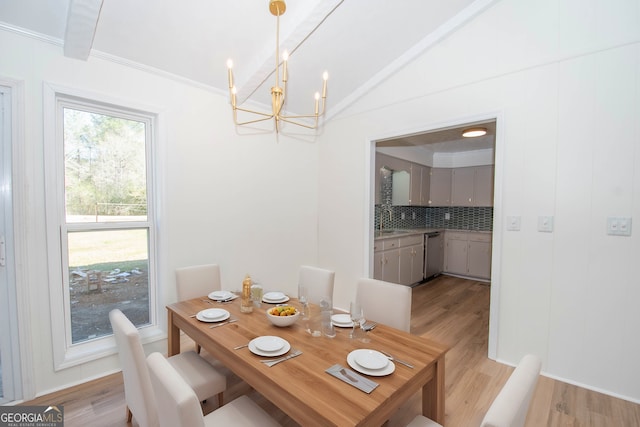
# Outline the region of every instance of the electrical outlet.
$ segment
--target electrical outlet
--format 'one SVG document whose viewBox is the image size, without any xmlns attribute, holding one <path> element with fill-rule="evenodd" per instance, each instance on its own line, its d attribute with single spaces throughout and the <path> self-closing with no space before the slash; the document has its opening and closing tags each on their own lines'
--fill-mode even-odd
<svg viewBox="0 0 640 427">
<path fill-rule="evenodd" d="M 631 236 L 632 217 L 607 217 L 607 235 L 627 236 Z"/>
<path fill-rule="evenodd" d="M 445 218 L 443 219 L 447 220 L 450 220 L 451 218 L 451 216 L 449 212 L 447 212 L 446 214 L 445 212 Z"/>
</svg>

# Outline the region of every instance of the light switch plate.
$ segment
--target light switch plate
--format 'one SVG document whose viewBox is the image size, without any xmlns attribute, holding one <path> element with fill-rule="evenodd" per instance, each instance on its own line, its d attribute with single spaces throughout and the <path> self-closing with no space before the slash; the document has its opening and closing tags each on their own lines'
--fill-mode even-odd
<svg viewBox="0 0 640 427">
<path fill-rule="evenodd" d="M 607 217 L 607 235 L 627 236 L 631 236 L 632 217 Z"/>
<path fill-rule="evenodd" d="M 543 232 L 553 232 L 553 223 L 554 217 L 552 216 L 539 216 L 538 219 L 538 231 Z"/>
<path fill-rule="evenodd" d="M 510 231 L 520 231 L 521 221 L 521 217 L 519 216 L 508 216 L 507 219 L 507 230 Z"/>
</svg>

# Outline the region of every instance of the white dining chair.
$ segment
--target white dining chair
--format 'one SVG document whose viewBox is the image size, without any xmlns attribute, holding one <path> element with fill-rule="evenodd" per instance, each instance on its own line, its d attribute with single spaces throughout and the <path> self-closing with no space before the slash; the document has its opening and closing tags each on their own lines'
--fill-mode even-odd
<svg viewBox="0 0 640 427">
<path fill-rule="evenodd" d="M 368 321 L 372 321 L 396 328 L 410 333 L 412 291 L 410 287 L 374 279 L 362 278 L 357 282 L 356 301 L 360 302 L 365 317 Z"/>
<path fill-rule="evenodd" d="M 335 272 L 333 271 L 316 267 L 303 265 L 299 269 L 299 276 L 298 283 L 305 286 L 309 303 L 319 304 L 323 297 L 329 297 L 333 302 L 333 295 Z"/>
<path fill-rule="evenodd" d="M 534 355 L 525 355 L 511 375 L 489 408 L 479 427 L 523 427 L 539 376 L 541 368 L 541 361 L 539 357 Z M 437 427 L 441 425 L 419 414 L 406 427 Z"/>
<path fill-rule="evenodd" d="M 217 290 L 221 290 L 220 268 L 218 264 L 204 264 L 184 267 L 176 269 L 175 273 L 176 279 L 176 288 L 178 301 L 182 301 L 206 295 Z"/>
<path fill-rule="evenodd" d="M 119 309 L 114 309 L 108 314 L 116 341 L 123 374 L 127 420 L 129 423 L 134 416 L 140 427 L 157 427 L 159 423 L 153 388 L 146 363 L 146 357 L 142 346 L 137 328 L 131 322 Z M 217 394 L 219 407 L 223 404 L 223 393 L 226 388 L 226 377 L 220 373 L 204 359 L 191 350 L 170 357 L 167 362 L 181 375 L 197 397 L 197 401 L 203 401 Z"/>
<path fill-rule="evenodd" d="M 218 264 L 205 264 L 201 265 L 188 266 L 176 269 L 175 273 L 176 279 L 176 289 L 178 301 L 182 301 L 204 296 L 209 294 L 214 291 L 221 290 L 220 268 Z M 201 346 L 196 342 L 196 351 L 199 355 L 201 351 Z"/>
<path fill-rule="evenodd" d="M 214 426 L 264 426 L 268 427 L 281 425 L 248 397 L 243 395 L 210 413 L 205 416 L 194 392 L 163 355 L 157 352 L 149 355 L 147 359 L 147 364 L 152 384 L 155 391 L 156 404 L 161 427 L 191 427 Z"/>
</svg>

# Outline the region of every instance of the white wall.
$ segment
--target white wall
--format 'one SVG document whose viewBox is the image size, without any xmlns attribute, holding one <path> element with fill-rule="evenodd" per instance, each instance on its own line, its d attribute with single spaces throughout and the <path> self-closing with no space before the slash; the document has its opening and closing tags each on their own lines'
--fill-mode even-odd
<svg viewBox="0 0 640 427">
<path fill-rule="evenodd" d="M 24 82 L 24 119 L 23 164 L 17 164 L 15 170 L 24 186 L 15 190 L 16 197 L 28 217 L 19 219 L 25 226 L 27 259 L 20 260 L 23 273 L 17 285 L 27 296 L 30 306 L 20 308 L 27 311 L 32 335 L 26 338 L 32 348 L 33 368 L 31 391 L 38 395 L 118 369 L 117 358 L 113 356 L 57 372 L 53 368 L 48 286 L 61 286 L 57 278 L 47 278 L 47 263 L 57 261 L 47 258 L 45 240 L 43 152 L 43 81 L 105 95 L 109 98 L 151 106 L 161 112 L 161 157 L 157 173 L 161 183 L 159 194 L 163 208 L 159 213 L 161 247 L 160 252 L 161 308 L 175 300 L 174 271 L 176 267 L 215 261 L 221 265 L 223 286 L 228 289 L 238 289 L 246 272 L 260 279 L 266 288 L 297 292 L 297 271 L 300 264 L 315 264 L 317 259 L 317 145 L 313 138 L 302 140 L 268 134 L 241 136 L 236 132 L 226 97 L 182 82 L 92 57 L 86 62 L 65 58 L 60 47 L 0 29 L 1 62 L 0 76 Z M 148 350 L 166 351 L 165 341 L 148 346 Z"/>
<path fill-rule="evenodd" d="M 368 241 L 370 140 L 405 133 L 495 112 L 499 113 L 496 153 L 496 224 L 500 227 L 507 215 L 521 215 L 523 224 L 520 232 L 494 231 L 494 280 L 492 286 L 492 323 L 498 360 L 514 364 L 526 353 L 535 353 L 543 357 L 545 374 L 635 401 L 640 401 L 640 311 L 637 306 L 640 299 L 640 231 L 635 229 L 632 237 L 614 237 L 605 235 L 606 216 L 628 216 L 640 223 L 640 4 L 639 0 L 545 1 L 503 0 L 396 74 L 327 125 L 320 145 L 319 188 L 319 263 L 336 267 L 336 300 L 343 305 L 355 294 L 355 280 L 368 274 Z M 554 233 L 537 232 L 538 215 L 554 215 Z"/>
</svg>

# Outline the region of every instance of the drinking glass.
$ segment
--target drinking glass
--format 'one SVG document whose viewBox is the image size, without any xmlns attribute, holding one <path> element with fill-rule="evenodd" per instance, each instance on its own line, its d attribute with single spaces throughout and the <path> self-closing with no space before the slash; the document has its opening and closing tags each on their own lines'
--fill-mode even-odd
<svg viewBox="0 0 640 427">
<path fill-rule="evenodd" d="M 299 284 L 298 287 L 298 299 L 300 303 L 302 306 L 302 315 L 303 319 L 307 318 L 309 317 L 308 300 L 307 288 L 304 284 Z"/>
<path fill-rule="evenodd" d="M 364 315 L 362 307 L 359 302 L 353 301 L 350 305 L 350 316 L 353 324 L 353 328 L 349 338 L 353 339 L 358 338 L 361 333 L 361 324 L 364 320 Z M 358 333 L 356 330 L 356 325 L 358 325 Z"/>
</svg>

